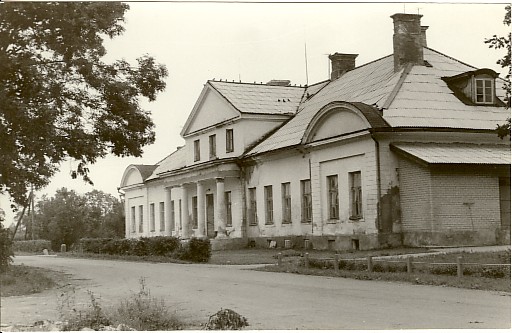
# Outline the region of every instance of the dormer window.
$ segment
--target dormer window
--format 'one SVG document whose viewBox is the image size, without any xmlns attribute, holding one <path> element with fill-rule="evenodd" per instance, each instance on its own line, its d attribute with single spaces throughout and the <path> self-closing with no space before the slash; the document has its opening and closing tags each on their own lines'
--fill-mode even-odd
<svg viewBox="0 0 512 333">
<path fill-rule="evenodd" d="M 475 78 L 475 102 L 478 104 L 492 104 L 494 100 L 494 79 L 486 78 Z"/>
<path fill-rule="evenodd" d="M 504 103 L 496 96 L 495 81 L 499 74 L 490 69 L 478 69 L 478 70 L 466 72 L 455 76 L 447 77 L 442 78 L 453 92 L 455 96 L 459 98 L 465 105 L 471 105 L 504 106 Z"/>
</svg>

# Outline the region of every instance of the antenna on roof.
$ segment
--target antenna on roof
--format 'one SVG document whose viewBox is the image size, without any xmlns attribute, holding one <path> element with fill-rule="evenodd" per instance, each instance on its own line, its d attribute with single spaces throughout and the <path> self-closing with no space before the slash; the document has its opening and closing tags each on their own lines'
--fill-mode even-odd
<svg viewBox="0 0 512 333">
<path fill-rule="evenodd" d="M 307 45 L 305 41 L 304 45 L 305 57 L 305 67 L 306 81 L 306 85 L 308 85 L 308 70 L 307 53 Z"/>
</svg>

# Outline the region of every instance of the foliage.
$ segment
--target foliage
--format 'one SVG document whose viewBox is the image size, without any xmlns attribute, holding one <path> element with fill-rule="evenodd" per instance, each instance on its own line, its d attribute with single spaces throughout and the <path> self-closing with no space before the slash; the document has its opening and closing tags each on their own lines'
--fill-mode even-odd
<svg viewBox="0 0 512 333">
<path fill-rule="evenodd" d="M 45 249 L 51 249 L 51 242 L 47 240 L 29 240 L 23 241 L 25 240 L 21 241 L 14 241 L 13 244 L 13 251 L 15 252 L 36 253 L 40 253 Z"/>
<path fill-rule="evenodd" d="M 72 315 L 66 318 L 66 324 L 63 328 L 64 331 L 78 331 L 83 328 L 88 328 L 94 330 L 99 330 L 103 327 L 111 324 L 111 320 L 108 316 L 104 311 L 100 305 L 94 294 L 90 291 L 88 291 L 90 298 L 90 303 L 86 309 L 78 309 L 78 311 L 70 312 Z"/>
<path fill-rule="evenodd" d="M 100 238 L 84 238 L 80 240 L 80 246 L 82 251 L 92 253 L 104 253 L 112 255 L 125 255 L 148 256 L 171 256 L 180 248 L 180 242 L 178 238 L 170 236 L 147 237 L 143 237 L 138 239 L 122 239 Z"/>
<path fill-rule="evenodd" d="M 506 92 L 506 104 L 508 109 L 510 109 L 511 103 L 511 69 L 512 71 L 511 62 L 511 34 L 510 31 L 506 37 L 501 36 L 493 35 L 493 37 L 485 40 L 485 44 L 489 44 L 489 48 L 502 49 L 506 49 L 505 55 L 500 59 L 497 62 L 500 66 L 507 69 L 507 73 L 505 77 L 505 82 L 503 87 Z M 499 137 L 503 139 L 505 136 L 510 136 L 511 124 L 511 120 L 509 116 L 506 123 L 497 126 L 497 132 Z M 511 6 L 507 5 L 505 8 L 506 13 L 503 22 L 506 26 L 510 27 L 511 21 Z"/>
<path fill-rule="evenodd" d="M 188 242 L 183 245 L 176 255 L 178 259 L 196 262 L 208 262 L 211 256 L 211 244 L 209 239 L 191 238 Z"/>
<path fill-rule="evenodd" d="M 210 317 L 209 320 L 205 326 L 205 330 L 239 330 L 243 328 L 248 325 L 247 319 L 236 312 L 232 310 L 228 309 L 222 309 Z"/>
<path fill-rule="evenodd" d="M 0 222 L 0 273 L 7 271 L 12 261 L 13 252 L 12 247 L 12 243 L 9 230 L 3 227 L 3 226 Z"/>
<path fill-rule="evenodd" d="M 165 89 L 164 80 L 168 73 L 164 65 L 159 64 L 148 54 L 138 58 L 136 68 L 123 59 L 108 64 L 102 60 L 106 53 L 103 39 L 119 36 L 124 32 L 124 14 L 130 8 L 127 4 L 119 2 L 9 2 L 0 6 L 0 126 L 0 175 L 0 193 L 8 192 L 16 204 L 25 206 L 28 201 L 27 193 L 32 184 L 36 190 L 47 185 L 62 161 L 70 158 L 78 162 L 76 169 L 71 173 L 72 178 L 80 177 L 90 183 L 88 166 L 109 153 L 119 156 L 141 156 L 143 147 L 154 142 L 154 125 L 149 112 L 141 108 L 139 98 L 144 97 L 151 101 L 155 100 L 157 94 Z"/>
<path fill-rule="evenodd" d="M 26 295 L 40 292 L 53 287 L 56 285 L 55 278 L 57 273 L 42 268 L 25 266 L 23 265 L 12 265 L 9 270 L 1 274 L 0 275 L 0 296 L 2 297 Z"/>
<path fill-rule="evenodd" d="M 112 315 L 112 320 L 117 323 L 121 323 L 126 325 L 139 331 L 162 331 L 177 330 L 182 328 L 182 324 L 175 314 L 170 312 L 163 299 L 159 299 L 151 296 L 150 291 L 147 287 L 144 278 L 139 279 L 140 287 L 139 292 L 122 301 L 116 308 Z"/>
</svg>

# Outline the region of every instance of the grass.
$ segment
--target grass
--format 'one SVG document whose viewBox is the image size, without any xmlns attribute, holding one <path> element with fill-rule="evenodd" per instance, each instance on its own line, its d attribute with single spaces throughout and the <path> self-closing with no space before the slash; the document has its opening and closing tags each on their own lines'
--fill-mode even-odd
<svg viewBox="0 0 512 333">
<path fill-rule="evenodd" d="M 8 271 L 0 274 L 0 296 L 3 297 L 25 295 L 42 292 L 42 291 L 53 288 L 57 284 L 56 281 L 60 279 L 59 273 L 46 269 L 21 265 L 11 265 Z"/>
<path fill-rule="evenodd" d="M 181 260 L 166 256 L 146 256 L 124 255 L 118 255 L 102 254 L 90 253 L 69 252 L 65 253 L 59 253 L 58 256 L 73 258 L 95 259 L 102 260 L 116 260 L 127 261 L 144 262 L 167 263 L 171 263 L 188 264 L 191 262 Z"/>
</svg>

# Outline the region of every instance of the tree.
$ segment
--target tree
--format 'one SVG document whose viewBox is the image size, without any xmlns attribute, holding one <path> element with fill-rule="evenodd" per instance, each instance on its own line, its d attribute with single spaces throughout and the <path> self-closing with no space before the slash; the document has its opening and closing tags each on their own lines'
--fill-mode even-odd
<svg viewBox="0 0 512 333">
<path fill-rule="evenodd" d="M 144 97 L 153 102 L 158 94 L 165 89 L 164 79 L 168 73 L 165 65 L 157 64 L 154 58 L 144 55 L 137 59 L 138 65 L 133 67 L 124 59 L 108 64 L 101 59 L 106 53 L 104 38 L 113 38 L 123 33 L 124 14 L 130 8 L 127 4 L 116 2 L 10 2 L 0 5 L 0 157 L 0 194 L 8 192 L 15 203 L 24 207 L 28 201 L 27 193 L 32 184 L 36 190 L 47 185 L 62 161 L 68 158 L 78 161 L 77 168 L 71 173 L 73 178 L 79 177 L 92 184 L 88 174 L 88 166 L 109 153 L 119 156 L 141 156 L 143 147 L 154 142 L 154 126 L 149 112 L 139 106 L 139 98 Z"/>
<path fill-rule="evenodd" d="M 494 34 L 492 38 L 484 40 L 486 44 L 489 44 L 489 48 L 501 49 L 504 48 L 506 49 L 506 54 L 500 59 L 497 62 L 500 66 L 508 69 L 505 79 L 504 88 L 506 92 L 506 103 L 507 109 L 510 109 L 511 103 L 511 84 L 510 80 L 511 76 L 511 33 L 509 32 L 508 36 L 504 37 L 495 35 Z M 497 132 L 499 137 L 503 139 L 505 136 L 510 136 L 511 124 L 511 120 L 509 116 L 506 123 L 497 126 Z M 506 13 L 503 22 L 505 25 L 510 26 L 511 22 L 511 6 L 507 5 L 505 8 Z"/>
</svg>

